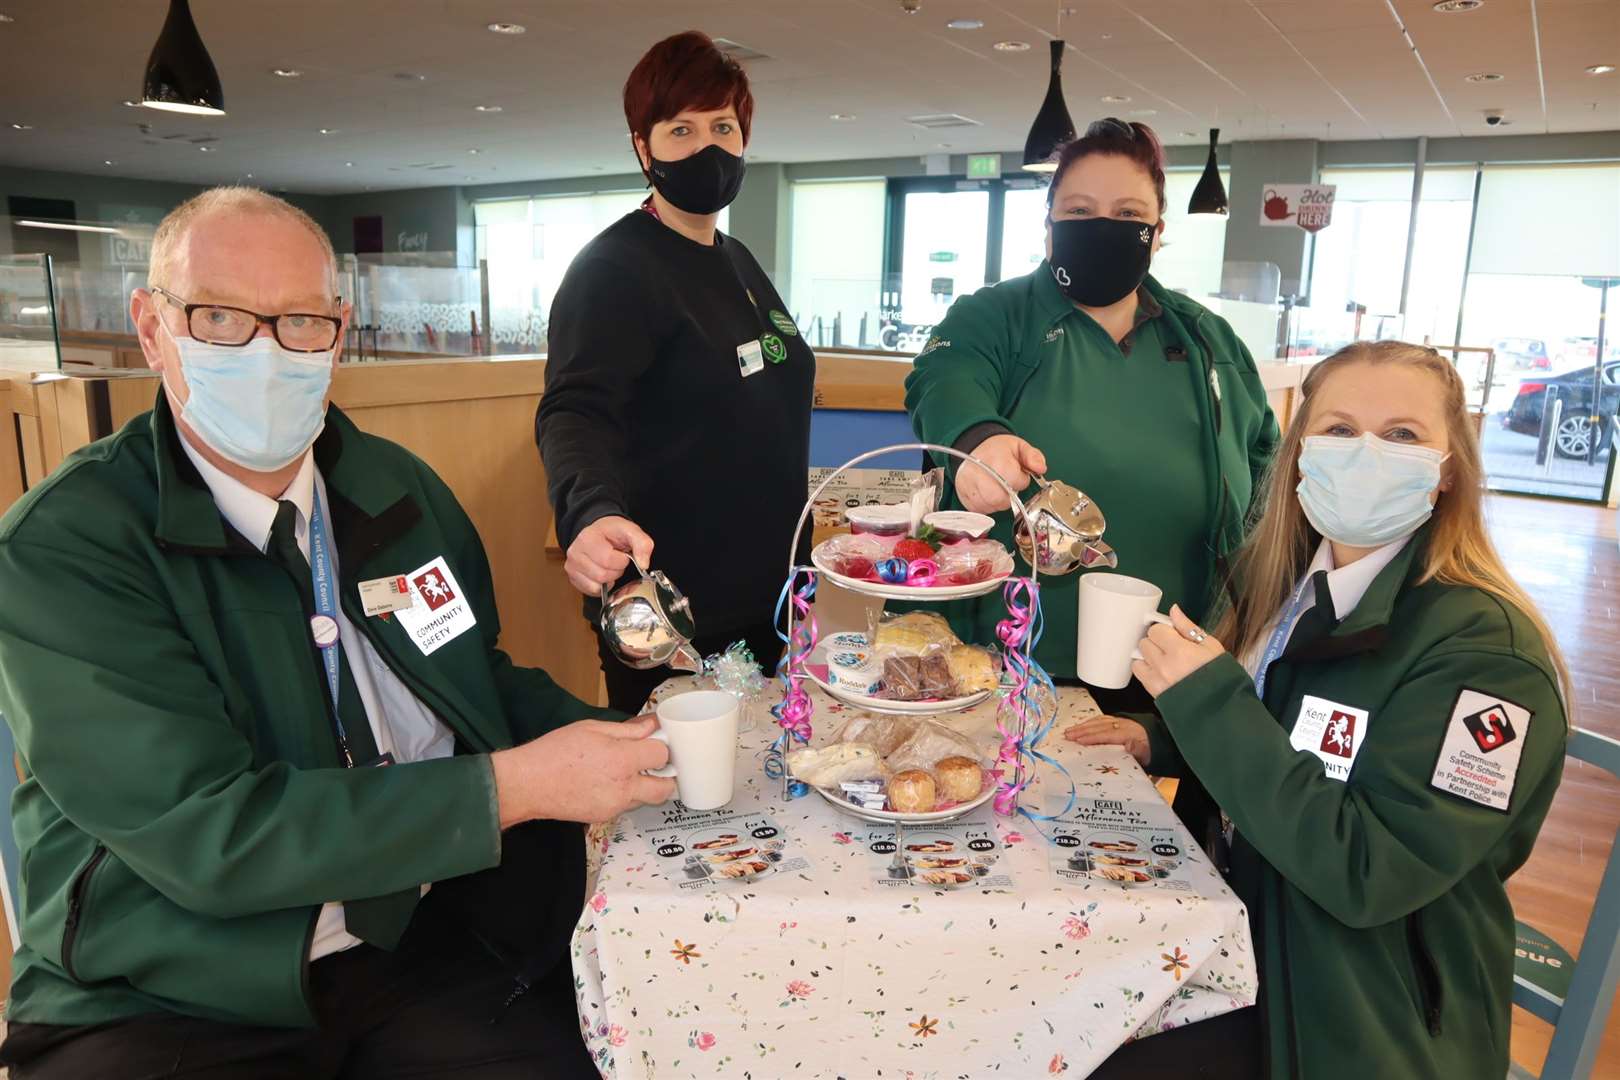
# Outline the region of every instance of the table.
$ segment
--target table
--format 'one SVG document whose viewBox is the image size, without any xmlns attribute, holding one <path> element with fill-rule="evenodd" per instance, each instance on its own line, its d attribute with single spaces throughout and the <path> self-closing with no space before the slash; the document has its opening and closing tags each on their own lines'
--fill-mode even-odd
<svg viewBox="0 0 1620 1080">
<path fill-rule="evenodd" d="M 729 810 L 779 826 L 784 868 L 806 859 L 803 870 L 779 870 L 754 882 L 682 887 L 682 861 L 658 857 L 647 837 L 666 821 L 663 808 L 645 808 L 591 834 L 594 887 L 572 940 L 576 991 L 588 1048 L 605 1078 L 833 1076 L 838 1077 L 1086 1074 L 1124 1042 L 1254 1004 L 1256 971 L 1245 910 L 1177 821 L 1188 889 L 1182 892 L 1102 881 L 1062 884 L 1049 866 L 1051 825 L 981 812 L 997 845 L 995 871 L 1011 874 L 1013 887 L 945 890 L 881 880 L 884 860 L 867 848 L 875 828 L 841 813 L 815 794 L 785 801 L 781 783 L 763 777 L 759 756 L 777 730 L 763 725 L 740 738 L 737 792 Z M 1141 768 L 1121 748 L 1081 748 L 1058 737 L 1063 727 L 1097 711 L 1086 691 L 1063 689 L 1055 735 L 1042 747 L 1069 768 L 1081 795 L 1168 809 Z M 994 747 L 994 701 L 944 721 Z M 814 690 L 818 745 L 856 713 Z M 1041 791 L 1067 793 L 1067 785 L 1045 768 L 1024 805 L 1041 810 Z M 680 691 L 677 679 L 654 697 Z"/>
</svg>

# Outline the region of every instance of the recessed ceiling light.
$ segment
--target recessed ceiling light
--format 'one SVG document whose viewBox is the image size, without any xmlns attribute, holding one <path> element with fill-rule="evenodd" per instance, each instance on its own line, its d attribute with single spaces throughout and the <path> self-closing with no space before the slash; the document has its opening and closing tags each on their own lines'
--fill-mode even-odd
<svg viewBox="0 0 1620 1080">
<path fill-rule="evenodd" d="M 212 152 L 213 148 L 205 145 L 206 146 L 198 146 L 199 151 L 204 152 Z"/>
<path fill-rule="evenodd" d="M 947 143 L 938 143 L 936 145 L 938 149 L 949 149 L 953 148 L 953 144 Z"/>
<path fill-rule="evenodd" d="M 468 154 L 473 155 L 477 155 L 481 153 L 481 150 L 477 148 L 469 148 L 467 151 Z"/>
<path fill-rule="evenodd" d="M 345 167 L 354 167 L 354 162 L 350 161 L 344 163 Z"/>
<path fill-rule="evenodd" d="M 394 79 L 402 81 L 413 82 L 425 81 L 427 77 L 422 74 L 407 72 L 398 72 L 393 75 Z"/>
<path fill-rule="evenodd" d="M 982 29 L 984 25 L 982 20 L 967 18 L 950 19 L 946 24 L 947 29 L 965 31 Z"/>
<path fill-rule="evenodd" d="M 1616 66 L 1612 64 L 1596 64 L 1586 68 L 1585 73 L 1591 75 L 1603 75 L 1612 73 L 1616 70 Z"/>
<path fill-rule="evenodd" d="M 505 22 L 494 22 L 486 25 L 490 32 L 506 35 L 520 35 L 526 32 L 526 27 L 520 24 Z"/>
<path fill-rule="evenodd" d="M 113 166 L 117 164 L 117 162 L 110 159 L 108 159 L 103 161 L 104 166 Z"/>
<path fill-rule="evenodd" d="M 15 122 L 10 125 L 13 129 L 21 131 L 32 130 L 33 125 L 24 123 L 17 123 Z"/>
<path fill-rule="evenodd" d="M 1465 76 L 1465 81 L 1472 83 L 1489 83 L 1502 81 L 1504 77 L 1501 73 L 1487 72 L 1479 72 L 1470 74 Z"/>
<path fill-rule="evenodd" d="M 1010 52 L 1023 52 L 1028 51 L 1031 47 L 1028 42 L 1013 40 L 995 42 L 992 48 L 997 51 Z"/>
<path fill-rule="evenodd" d="M 499 105 L 477 105 L 474 110 L 484 113 L 498 113 L 503 111 L 503 107 Z"/>
<path fill-rule="evenodd" d="M 142 107 L 140 102 L 126 99 L 122 101 L 122 105 L 126 107 L 138 108 Z"/>
<path fill-rule="evenodd" d="M 0 23 L 11 23 L 15 21 L 13 17 L 4 13 L 0 13 Z"/>
<path fill-rule="evenodd" d="M 1483 6 L 1485 0 L 1440 0 L 1433 4 L 1433 10 L 1440 13 L 1462 13 L 1476 10 Z"/>
<path fill-rule="evenodd" d="M 1130 96 L 1112 94 L 1101 96 L 1100 100 L 1104 103 L 1113 104 L 1121 104 L 1131 102 Z"/>
<path fill-rule="evenodd" d="M 1113 39 L 1113 35 L 1109 33 L 1104 33 L 1099 35 L 1099 40 L 1108 41 Z"/>
<path fill-rule="evenodd" d="M 294 78 L 301 77 L 303 73 L 301 70 L 290 68 L 274 68 L 271 73 L 275 76 L 283 78 Z"/>
<path fill-rule="evenodd" d="M 318 129 L 318 133 L 322 135 L 329 135 L 338 133 L 339 129 L 323 128 Z"/>
<path fill-rule="evenodd" d="M 1200 138 L 1199 133 L 1194 131 L 1184 131 L 1179 132 L 1180 137 L 1195 138 Z"/>
<path fill-rule="evenodd" d="M 1159 112 L 1155 109 L 1139 109 L 1130 111 L 1132 116 L 1140 116 L 1147 117 L 1156 116 Z"/>
<path fill-rule="evenodd" d="M 834 113 L 829 115 L 829 119 L 835 121 L 851 121 L 857 119 L 857 114 L 839 113 Z"/>
</svg>

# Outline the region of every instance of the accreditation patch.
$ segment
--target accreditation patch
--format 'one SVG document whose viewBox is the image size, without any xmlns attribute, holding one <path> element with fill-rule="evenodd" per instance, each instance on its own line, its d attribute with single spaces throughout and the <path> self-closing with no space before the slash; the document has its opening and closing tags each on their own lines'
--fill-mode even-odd
<svg viewBox="0 0 1620 1080">
<path fill-rule="evenodd" d="M 1507 812 L 1533 713 L 1498 696 L 1463 688 L 1454 706 L 1431 783 L 1434 788 L 1493 809 Z"/>
</svg>

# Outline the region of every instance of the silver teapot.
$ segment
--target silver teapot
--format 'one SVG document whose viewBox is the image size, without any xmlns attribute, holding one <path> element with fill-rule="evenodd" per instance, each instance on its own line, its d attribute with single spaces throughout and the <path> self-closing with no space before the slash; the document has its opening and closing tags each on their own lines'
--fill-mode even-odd
<svg viewBox="0 0 1620 1080">
<path fill-rule="evenodd" d="M 631 668 L 641 670 L 667 665 L 675 670 L 696 672 L 702 669 L 702 659 L 690 644 L 695 632 L 695 624 L 688 600 L 661 571 L 649 571 L 635 562 L 639 576 L 618 587 L 603 602 L 599 623 L 605 640 L 617 658 Z"/>
<path fill-rule="evenodd" d="M 1023 518 L 1015 516 L 1014 539 L 1025 561 L 1038 568 L 1040 574 L 1062 576 L 1077 570 L 1102 566 L 1117 568 L 1117 554 L 1100 539 L 1106 527 L 1104 516 L 1094 502 L 1080 490 L 1061 482 L 1034 477 L 1040 492 L 1024 504 L 1028 520 L 1035 534 L 1033 540 Z M 1039 547 L 1039 563 L 1035 558 Z"/>
</svg>

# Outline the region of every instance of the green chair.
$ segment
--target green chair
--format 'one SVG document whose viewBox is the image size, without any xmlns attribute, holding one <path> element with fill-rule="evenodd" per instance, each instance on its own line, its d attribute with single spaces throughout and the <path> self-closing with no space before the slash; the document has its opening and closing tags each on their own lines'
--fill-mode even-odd
<svg viewBox="0 0 1620 1080">
<path fill-rule="evenodd" d="M 1554 1034 L 1539 1080 L 1585 1080 L 1591 1075 L 1620 976 L 1620 832 L 1617 828 L 1614 848 L 1606 865 L 1577 963 L 1566 952 L 1533 928 L 1520 922 L 1516 927 L 1518 944 L 1513 1003 L 1554 1025 Z M 1620 778 L 1620 741 L 1577 728 L 1571 735 L 1567 755 L 1595 765 Z M 1510 1069 L 1510 1080 L 1537 1080 L 1536 1075 L 1515 1064 Z"/>
</svg>

